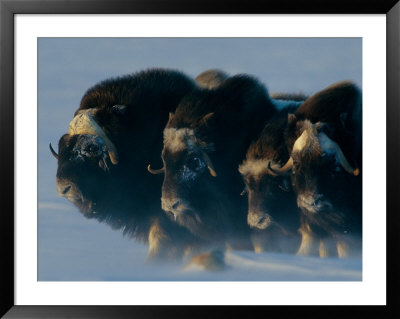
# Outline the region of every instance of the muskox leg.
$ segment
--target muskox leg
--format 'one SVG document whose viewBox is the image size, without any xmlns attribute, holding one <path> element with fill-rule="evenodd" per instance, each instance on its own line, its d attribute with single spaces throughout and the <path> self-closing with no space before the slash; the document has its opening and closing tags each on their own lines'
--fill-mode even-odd
<svg viewBox="0 0 400 319">
<path fill-rule="evenodd" d="M 330 257 L 336 257 L 337 255 L 337 245 L 336 247 L 337 241 L 332 238 L 324 238 L 326 239 L 321 239 L 319 245 L 319 255 L 321 258 Z"/>
<path fill-rule="evenodd" d="M 340 258 L 353 257 L 357 257 L 357 258 L 361 257 L 362 249 L 362 239 L 360 234 L 351 236 L 341 234 L 337 236 L 337 256 Z"/>
<path fill-rule="evenodd" d="M 300 230 L 301 236 L 301 242 L 300 247 L 297 253 L 299 255 L 314 255 L 318 256 L 322 258 L 329 257 L 335 257 L 344 258 L 348 257 L 349 253 L 349 245 L 348 241 L 343 238 L 334 235 L 330 236 L 326 236 L 321 237 L 312 232 L 311 228 L 302 226 Z"/>
<path fill-rule="evenodd" d="M 285 233 L 277 230 L 273 231 L 268 230 L 254 231 L 251 236 L 252 243 L 252 247 L 255 253 L 268 252 L 273 252 L 288 253 L 292 254 L 297 252 L 300 242 L 299 236 L 293 234 Z"/>
<path fill-rule="evenodd" d="M 346 244 L 344 240 L 338 240 L 335 236 L 331 236 L 328 234 L 321 236 L 313 232 L 309 224 L 305 224 L 301 226 L 299 231 L 301 235 L 301 242 L 299 250 L 297 252 L 298 255 L 312 255 L 322 257 L 320 258 L 331 257 L 346 256 Z"/>
<path fill-rule="evenodd" d="M 255 231 L 251 236 L 252 243 L 253 245 L 253 249 L 255 253 L 260 253 L 266 251 L 273 251 L 274 245 L 273 247 L 273 243 L 271 239 L 271 235 L 267 232 L 265 231 L 263 232 L 259 231 L 261 232 Z"/>
<path fill-rule="evenodd" d="M 149 248 L 147 259 L 150 262 L 159 260 L 164 261 L 168 260 L 175 261 L 183 260 L 193 255 L 198 250 L 201 245 L 200 242 L 184 229 L 168 220 L 163 220 L 155 219 L 150 226 L 148 238 Z"/>
<path fill-rule="evenodd" d="M 184 243 L 186 238 L 182 237 L 176 238 L 172 238 L 172 231 L 168 232 L 159 220 L 155 220 L 152 224 L 150 228 L 148 237 L 149 247 L 147 261 L 166 260 L 178 260 L 191 253 L 191 245 L 189 244 L 185 245 Z"/>
<path fill-rule="evenodd" d="M 315 236 L 308 225 L 302 225 L 299 231 L 301 235 L 301 241 L 300 246 L 297 252 L 297 255 L 312 255 L 319 256 L 319 248 L 320 240 L 317 238 Z"/>
<path fill-rule="evenodd" d="M 348 257 L 349 253 L 349 245 L 343 240 L 338 240 L 337 243 L 337 254 L 339 258 L 344 258 Z"/>
<path fill-rule="evenodd" d="M 171 251 L 169 252 L 165 250 L 169 250 L 168 245 L 171 241 L 170 237 L 166 233 L 159 223 L 159 221 L 155 221 L 150 228 L 148 239 L 149 243 L 149 249 L 148 253 L 147 260 L 151 261 L 159 259 L 165 256 L 174 252 Z"/>
</svg>

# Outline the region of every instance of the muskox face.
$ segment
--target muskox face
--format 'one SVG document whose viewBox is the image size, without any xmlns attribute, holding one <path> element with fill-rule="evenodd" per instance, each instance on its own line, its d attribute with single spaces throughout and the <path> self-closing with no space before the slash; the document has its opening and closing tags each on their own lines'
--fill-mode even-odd
<svg viewBox="0 0 400 319">
<path fill-rule="evenodd" d="M 69 133 L 62 136 L 59 142 L 59 149 L 58 154 L 51 148 L 52 153 L 58 160 L 58 166 L 56 178 L 58 194 L 72 202 L 76 206 L 88 217 L 92 217 L 96 212 L 96 208 L 98 201 L 104 200 L 104 188 L 107 184 L 107 180 L 109 172 L 112 166 L 118 164 L 118 154 L 115 147 L 104 132 L 97 124 L 94 120 L 92 115 L 87 111 L 77 115 L 70 124 Z"/>
<path fill-rule="evenodd" d="M 323 196 L 323 193 L 320 188 L 321 180 L 321 169 L 334 159 L 332 155 L 327 153 L 324 154 L 319 141 L 315 126 L 307 121 L 302 128 L 303 131 L 299 138 L 295 142 L 291 156 L 292 160 L 292 169 L 291 167 L 292 182 L 297 194 L 297 204 L 299 208 L 307 212 L 313 213 L 317 213 L 322 210 L 326 209 L 331 206 L 330 202 Z"/>
<path fill-rule="evenodd" d="M 272 171 L 273 167 L 280 167 L 280 165 L 268 159 L 248 159 L 238 168 L 242 175 L 245 185 L 245 189 L 241 195 L 247 194 L 248 198 L 248 210 L 247 221 L 250 227 L 260 229 L 270 228 L 274 226 L 281 226 L 281 224 L 286 223 L 287 215 L 292 213 L 293 207 L 293 194 L 290 183 L 290 178 L 287 176 L 278 176 Z"/>
<path fill-rule="evenodd" d="M 61 138 L 59 143 L 58 166 L 56 178 L 58 194 L 72 202 L 76 206 L 89 218 L 95 211 L 98 198 L 106 184 L 109 169 L 112 165 L 104 142 L 100 137 L 89 135 L 75 135 L 71 136 L 67 134 Z"/>
<path fill-rule="evenodd" d="M 162 195 L 161 199 L 162 209 L 174 219 L 178 223 L 188 228 L 194 233 L 198 235 L 213 227 L 212 223 L 204 222 L 204 216 L 200 213 L 206 202 L 211 202 L 214 200 L 209 196 L 210 188 L 212 188 L 212 180 L 216 175 L 208 153 L 212 151 L 212 146 L 205 143 L 197 138 L 195 133 L 192 129 L 184 128 L 181 129 L 169 128 L 164 129 L 164 147 L 162 153 L 162 158 L 164 166 L 161 171 L 165 174 L 162 189 Z"/>
<path fill-rule="evenodd" d="M 347 160 L 338 144 L 328 137 L 324 132 L 326 124 L 319 123 L 313 124 L 310 121 L 306 120 L 296 123 L 298 131 L 297 138 L 294 143 L 290 159 L 286 164 L 284 169 L 278 169 L 274 172 L 281 173 L 291 171 L 291 177 L 293 186 L 297 195 L 297 206 L 304 212 L 308 214 L 314 214 L 332 209 L 332 204 L 326 196 L 327 191 L 334 180 L 345 174 L 359 175 L 358 169 L 353 169 Z"/>
</svg>

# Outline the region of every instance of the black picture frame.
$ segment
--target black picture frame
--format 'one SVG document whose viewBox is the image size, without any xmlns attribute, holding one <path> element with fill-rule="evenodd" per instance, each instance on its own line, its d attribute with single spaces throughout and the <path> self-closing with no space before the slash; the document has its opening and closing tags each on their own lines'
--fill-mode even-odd
<svg viewBox="0 0 400 319">
<path fill-rule="evenodd" d="M 295 315 L 299 317 L 316 315 L 320 312 L 345 318 L 367 314 L 375 318 L 390 318 L 399 317 L 398 295 L 399 279 L 399 251 L 397 245 L 400 241 L 397 229 L 399 219 L 396 213 L 400 211 L 397 196 L 398 165 L 400 158 L 398 139 L 400 135 L 400 60 L 400 3 L 396 0 L 329 0 L 321 1 L 305 0 L 265 1 L 257 3 L 250 1 L 241 2 L 189 1 L 136 0 L 132 1 L 116 0 L 63 0 L 41 1 L 0 0 L 0 60 L 0 178 L 2 189 L 0 193 L 1 211 L 1 243 L 0 314 L 6 318 L 139 318 L 188 317 L 192 318 L 210 316 L 225 317 L 233 313 L 238 316 L 246 317 L 255 312 L 269 317 Z M 387 23 L 386 45 L 387 53 L 387 117 L 386 122 L 387 208 L 387 306 L 319 306 L 315 307 L 303 306 L 271 306 L 267 308 L 259 306 L 239 306 L 235 307 L 215 306 L 27 306 L 15 306 L 14 301 L 14 174 L 14 23 L 15 14 L 122 14 L 131 14 L 222 14 L 238 13 L 245 14 L 303 14 L 385 14 Z"/>
</svg>

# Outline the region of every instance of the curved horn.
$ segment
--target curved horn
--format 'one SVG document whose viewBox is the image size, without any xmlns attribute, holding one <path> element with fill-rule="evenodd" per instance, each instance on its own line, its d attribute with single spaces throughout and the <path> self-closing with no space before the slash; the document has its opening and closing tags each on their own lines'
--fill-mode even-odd
<svg viewBox="0 0 400 319">
<path fill-rule="evenodd" d="M 152 174 L 161 174 L 165 172 L 165 167 L 161 168 L 162 169 L 155 170 L 151 169 L 151 165 L 149 164 L 147 168 L 148 171 Z"/>
<path fill-rule="evenodd" d="M 205 159 L 207 166 L 211 175 L 211 176 L 216 177 L 217 175 L 217 173 L 216 173 L 210 158 L 209 157 L 205 151 L 202 151 L 204 159 Z"/>
<path fill-rule="evenodd" d="M 273 173 L 276 175 L 281 175 L 287 172 L 291 169 L 293 165 L 293 160 L 291 156 L 288 161 L 285 164 L 285 165 L 280 168 L 278 168 L 272 169 L 271 165 L 270 164 L 271 162 L 268 163 L 268 169 Z"/>
<path fill-rule="evenodd" d="M 338 161 L 347 173 L 357 176 L 360 173 L 358 168 L 354 169 L 352 167 L 349 163 L 345 156 L 340 147 L 336 142 L 331 139 L 324 133 L 319 133 L 319 138 L 320 142 L 323 146 L 323 148 L 326 148 L 334 151 L 337 157 Z"/>
<path fill-rule="evenodd" d="M 50 150 L 51 152 L 54 157 L 58 160 L 59 156 L 58 155 L 52 147 L 51 143 L 49 144 Z"/>
</svg>

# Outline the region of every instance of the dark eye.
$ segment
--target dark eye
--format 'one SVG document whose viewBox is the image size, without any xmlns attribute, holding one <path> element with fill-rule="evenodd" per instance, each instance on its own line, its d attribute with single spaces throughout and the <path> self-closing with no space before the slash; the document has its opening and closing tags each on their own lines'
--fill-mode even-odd
<svg viewBox="0 0 400 319">
<path fill-rule="evenodd" d="M 289 188 L 288 185 L 282 184 L 281 183 L 278 187 L 282 190 L 286 192 L 289 192 Z"/>
<path fill-rule="evenodd" d="M 93 153 L 98 152 L 99 148 L 98 146 L 94 144 L 89 144 L 91 145 L 88 145 L 85 149 L 86 152 Z"/>
<path fill-rule="evenodd" d="M 279 189 L 285 192 L 290 192 L 291 188 L 290 187 L 290 180 L 287 178 L 281 178 L 277 181 L 277 185 Z"/>
<path fill-rule="evenodd" d="M 197 157 L 193 157 L 189 159 L 187 163 L 187 167 L 193 170 L 198 170 L 202 165 L 202 161 Z"/>
</svg>

